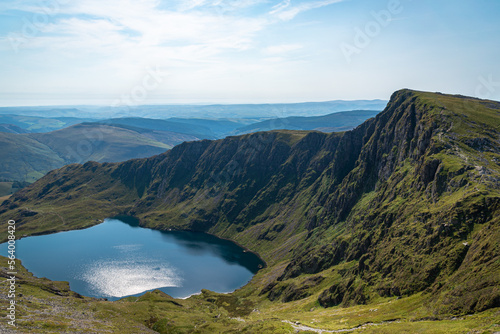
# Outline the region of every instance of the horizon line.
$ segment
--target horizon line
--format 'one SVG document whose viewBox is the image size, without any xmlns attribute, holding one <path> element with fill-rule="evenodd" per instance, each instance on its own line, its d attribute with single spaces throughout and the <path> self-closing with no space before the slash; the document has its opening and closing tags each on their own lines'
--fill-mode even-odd
<svg viewBox="0 0 500 334">
<path fill-rule="evenodd" d="M 236 103 L 212 103 L 208 102 L 190 103 L 167 103 L 149 104 L 127 105 L 126 104 L 120 105 L 96 104 L 48 104 L 26 105 L 0 105 L 0 108 L 32 108 L 47 107 L 56 108 L 79 107 L 91 107 L 120 108 L 133 108 L 167 106 L 228 106 L 251 105 L 281 105 L 319 103 L 349 102 L 378 102 L 385 103 L 390 100 L 384 99 L 351 99 L 349 100 L 339 99 L 333 100 L 308 101 L 296 102 L 281 102 L 243 103 L 244 102 Z"/>
</svg>

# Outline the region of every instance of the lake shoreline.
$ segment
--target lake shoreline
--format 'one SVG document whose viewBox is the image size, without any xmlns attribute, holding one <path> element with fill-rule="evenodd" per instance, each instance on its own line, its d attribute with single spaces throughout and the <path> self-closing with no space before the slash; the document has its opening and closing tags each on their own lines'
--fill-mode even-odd
<svg viewBox="0 0 500 334">
<path fill-rule="evenodd" d="M 140 226 L 136 221 L 125 221 L 115 218 L 91 221 L 97 223 L 92 226 L 66 231 L 53 231 L 30 235 L 39 238 L 22 238 L 19 245 L 23 250 L 19 257 L 34 276 L 69 282 L 72 291 L 87 297 L 99 299 L 117 300 L 130 296 L 139 296 L 149 291 L 160 290 L 174 298 L 186 299 L 204 289 L 220 293 L 231 293 L 247 285 L 266 263 L 257 254 L 226 238 L 221 238 L 213 234 L 198 231 L 180 230 L 163 230 Z M 48 244 L 52 245 L 52 251 L 58 256 L 58 266 L 44 264 L 43 260 L 52 256 L 46 252 Z M 86 231 L 82 233 L 60 233 L 72 231 Z"/>
</svg>

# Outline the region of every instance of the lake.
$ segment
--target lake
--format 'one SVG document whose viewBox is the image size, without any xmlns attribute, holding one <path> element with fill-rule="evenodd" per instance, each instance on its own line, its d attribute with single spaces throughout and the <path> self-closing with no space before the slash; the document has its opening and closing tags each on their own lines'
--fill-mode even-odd
<svg viewBox="0 0 500 334">
<path fill-rule="evenodd" d="M 135 220 L 121 218 L 119 219 L 107 219 L 102 223 L 91 228 L 40 236 L 27 237 L 16 241 L 16 257 L 21 260 L 23 265 L 37 277 L 46 277 L 52 280 L 68 281 L 72 290 L 86 296 L 115 300 L 125 296 L 138 295 L 154 289 L 159 289 L 176 298 L 185 298 L 204 289 L 222 293 L 231 292 L 245 285 L 264 264 L 256 254 L 246 251 L 235 243 L 202 233 L 179 231 L 160 231 L 139 227 Z M 3 243 L 0 254 L 7 256 L 7 246 Z"/>
</svg>

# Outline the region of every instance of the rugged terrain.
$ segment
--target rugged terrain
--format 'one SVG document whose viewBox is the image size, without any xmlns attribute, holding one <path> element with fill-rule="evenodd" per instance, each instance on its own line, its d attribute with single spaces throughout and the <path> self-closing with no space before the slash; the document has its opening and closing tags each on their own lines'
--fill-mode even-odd
<svg viewBox="0 0 500 334">
<path fill-rule="evenodd" d="M 302 131 L 271 131 L 212 141 L 207 140 L 180 144 L 164 154 L 120 163 L 97 163 L 73 164 L 51 172 L 33 185 L 15 194 L 0 206 L 0 220 L 16 219 L 19 236 L 82 228 L 96 224 L 104 218 L 124 213 L 139 218 L 143 226 L 159 229 L 186 229 L 204 231 L 233 240 L 259 253 L 268 265 L 249 285 L 228 296 L 233 302 L 220 303 L 229 318 L 241 318 L 249 326 L 268 325 L 277 327 L 269 332 L 290 331 L 293 326 L 281 320 L 307 321 L 312 328 L 334 329 L 353 328 L 368 322 L 442 320 L 430 326 L 438 332 L 460 332 L 466 329 L 494 330 L 499 321 L 500 287 L 500 103 L 458 96 L 402 90 L 395 93 L 384 111 L 351 131 L 330 134 Z M 155 303 L 151 327 L 161 332 L 188 330 L 186 324 L 168 318 L 168 313 Z M 217 308 L 220 296 L 210 297 L 208 292 L 185 302 L 213 303 Z M 236 304 L 249 302 L 255 312 L 231 313 Z M 475 314 L 476 323 L 454 321 L 467 314 Z M 241 321 L 228 319 L 227 329 L 235 329 Z M 397 323 L 383 323 L 394 331 Z M 412 331 L 412 324 L 401 329 Z M 121 304 L 108 303 L 114 308 Z"/>
</svg>

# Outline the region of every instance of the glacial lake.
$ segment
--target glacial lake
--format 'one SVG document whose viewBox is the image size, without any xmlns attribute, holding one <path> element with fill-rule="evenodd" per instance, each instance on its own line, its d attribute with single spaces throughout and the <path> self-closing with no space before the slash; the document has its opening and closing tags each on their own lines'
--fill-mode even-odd
<svg viewBox="0 0 500 334">
<path fill-rule="evenodd" d="M 256 254 L 248 252 L 232 242 L 203 233 L 176 231 L 160 231 L 139 227 L 132 219 L 106 219 L 103 223 L 86 229 L 39 236 L 27 237 L 16 241 L 16 256 L 28 270 L 38 277 L 43 277 L 59 281 L 68 281 L 72 290 L 85 296 L 114 300 L 127 296 L 138 295 L 157 288 L 175 298 L 184 298 L 197 293 L 204 289 L 222 293 L 231 292 L 245 285 L 264 264 Z M 0 254 L 7 257 L 7 244 L 1 244 Z"/>
</svg>

